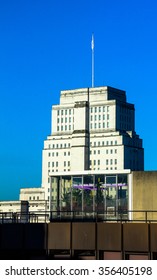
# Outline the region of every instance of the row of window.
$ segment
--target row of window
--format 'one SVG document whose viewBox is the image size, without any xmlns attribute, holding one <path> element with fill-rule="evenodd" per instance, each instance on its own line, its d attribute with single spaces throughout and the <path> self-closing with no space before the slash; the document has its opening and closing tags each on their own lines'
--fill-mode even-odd
<svg viewBox="0 0 157 280">
<path fill-rule="evenodd" d="M 113 141 L 112 140 L 110 141 L 105 141 L 99 142 L 101 141 L 95 142 L 91 142 L 90 145 L 95 147 L 98 146 L 103 146 L 107 145 L 105 146 L 112 145 L 117 145 L 117 140 Z"/>
<path fill-rule="evenodd" d="M 101 123 L 96 123 L 92 124 L 91 122 L 90 127 L 92 129 L 100 129 L 105 128 L 103 129 L 108 128 L 110 127 L 109 122 L 105 123 L 105 122 Z"/>
<path fill-rule="evenodd" d="M 50 166 L 54 167 L 54 166 L 58 167 L 59 163 L 58 161 L 54 162 L 48 162 L 48 167 L 52 167 Z M 64 161 L 63 163 L 64 167 L 69 166 L 70 166 L 70 161 Z"/>
<path fill-rule="evenodd" d="M 62 110 L 57 110 L 57 115 L 60 116 L 61 114 L 61 116 L 65 115 L 69 115 L 67 114 L 71 115 L 74 109 L 60 109 Z"/>
<path fill-rule="evenodd" d="M 101 115 L 93 115 L 95 116 L 91 115 L 90 120 L 91 122 L 95 121 L 108 120 L 109 120 L 109 114 L 105 115 L 105 114 Z"/>
<path fill-rule="evenodd" d="M 106 159 L 106 165 L 110 165 L 108 164 L 113 165 L 113 164 L 117 165 L 117 159 Z M 97 165 L 100 165 L 101 161 L 100 163 L 100 159 L 98 160 L 90 160 L 90 166 L 95 165 L 93 166 Z"/>
<path fill-rule="evenodd" d="M 58 152 L 54 153 L 56 152 L 51 152 L 53 153 L 48 153 L 48 157 L 52 157 L 50 156 L 55 157 L 53 156 L 58 156 Z M 64 152 L 64 156 L 70 156 L 70 151 L 66 152 Z"/>
<path fill-rule="evenodd" d="M 106 112 L 105 111 L 109 112 L 109 106 L 100 106 L 98 107 L 94 106 L 96 107 L 91 107 L 90 110 L 91 113 L 95 113 L 100 112 L 98 113 L 102 112 Z"/>
<path fill-rule="evenodd" d="M 53 145 L 49 144 L 48 147 L 49 149 L 53 148 L 51 149 L 65 148 L 69 148 L 70 147 L 70 143 L 66 143 L 62 144 L 62 142 L 59 146 L 59 144 L 54 145 L 56 144 L 51 144 Z"/>
<path fill-rule="evenodd" d="M 95 113 L 100 112 L 98 113 L 105 112 L 109 112 L 109 106 L 93 106 L 95 107 L 91 107 L 90 110 L 91 113 Z M 57 110 L 57 115 L 60 116 L 67 115 L 71 115 L 74 111 L 74 109 L 59 109 L 61 110 Z"/>
<path fill-rule="evenodd" d="M 57 118 L 57 122 L 59 125 L 60 121 L 62 123 L 68 123 L 66 122 L 71 123 L 73 121 L 74 123 L 74 118 L 68 117 L 70 118 L 65 117 L 64 119 L 63 116 L 60 120 L 60 118 Z"/>
<path fill-rule="evenodd" d="M 117 149 L 112 149 L 108 150 L 107 148 L 106 153 L 106 154 L 110 154 L 108 153 L 113 154 L 113 153 L 117 154 Z M 102 152 L 99 150 L 94 150 L 92 151 L 91 149 L 90 154 L 95 154 L 93 155 L 99 154 Z"/>
<path fill-rule="evenodd" d="M 73 129 L 74 131 L 74 125 L 60 125 L 62 126 L 57 126 L 57 131 L 71 131 Z"/>
</svg>

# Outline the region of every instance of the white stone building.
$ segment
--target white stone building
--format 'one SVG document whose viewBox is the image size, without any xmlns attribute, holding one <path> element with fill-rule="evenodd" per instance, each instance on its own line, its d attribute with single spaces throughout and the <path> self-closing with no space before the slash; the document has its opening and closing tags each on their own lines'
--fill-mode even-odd
<svg viewBox="0 0 157 280">
<path fill-rule="evenodd" d="M 50 175 L 58 173 L 79 172 L 87 170 L 102 170 L 103 173 L 111 171 L 116 173 L 120 170 L 130 169 L 131 170 L 144 170 L 144 150 L 142 146 L 142 141 L 135 131 L 135 110 L 134 105 L 127 102 L 125 91 L 109 87 L 97 87 L 95 88 L 87 88 L 72 90 L 61 91 L 60 100 L 60 105 L 52 105 L 52 121 L 51 134 L 44 142 L 42 169 L 42 187 L 45 192 L 45 199 L 49 200 L 51 190 L 52 192 L 52 200 L 56 199 L 57 193 L 55 189 L 50 190 Z"/>
</svg>

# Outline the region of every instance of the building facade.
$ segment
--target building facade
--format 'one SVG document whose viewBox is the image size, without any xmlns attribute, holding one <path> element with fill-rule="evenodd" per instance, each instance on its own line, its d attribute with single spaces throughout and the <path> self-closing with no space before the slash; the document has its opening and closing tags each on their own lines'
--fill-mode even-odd
<svg viewBox="0 0 157 280">
<path fill-rule="evenodd" d="M 42 187 L 45 191 L 45 199 L 50 200 L 50 195 L 52 200 L 56 201 L 58 195 L 56 189 L 50 187 L 50 175 L 60 173 L 67 174 L 71 172 L 74 174 L 78 172 L 80 173 L 87 170 L 100 172 L 103 174 L 111 172 L 112 173 L 118 174 L 118 171 L 127 170 L 144 170 L 144 151 L 141 140 L 135 131 L 135 110 L 134 105 L 127 102 L 125 91 L 109 87 L 98 87 L 96 88 L 86 88 L 73 90 L 61 91 L 60 100 L 60 105 L 52 105 L 52 121 L 51 134 L 44 142 L 42 169 Z"/>
</svg>

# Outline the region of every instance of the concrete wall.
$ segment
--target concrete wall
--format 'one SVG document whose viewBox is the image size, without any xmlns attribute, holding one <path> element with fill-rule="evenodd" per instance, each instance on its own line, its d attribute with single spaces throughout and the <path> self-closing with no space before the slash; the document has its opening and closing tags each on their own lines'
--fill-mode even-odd
<svg viewBox="0 0 157 280">
<path fill-rule="evenodd" d="M 149 210 L 149 211 L 153 210 L 157 210 L 157 171 L 134 171 L 136 172 L 132 172 L 133 176 L 132 200 L 132 209 L 135 210 Z M 150 219 L 157 220 L 157 213 L 149 212 L 147 213 L 147 217 L 145 217 L 145 214 L 141 212 L 142 213 L 138 212 L 133 214 L 133 219 L 142 219 L 147 218 L 148 220 Z"/>
</svg>

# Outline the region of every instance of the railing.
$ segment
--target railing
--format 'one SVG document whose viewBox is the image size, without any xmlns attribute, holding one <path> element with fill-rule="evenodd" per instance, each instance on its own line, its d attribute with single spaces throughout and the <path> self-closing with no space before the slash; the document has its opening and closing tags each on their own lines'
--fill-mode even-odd
<svg viewBox="0 0 157 280">
<path fill-rule="evenodd" d="M 22 212 L 15 213 L 13 212 L 1 212 L 0 215 L 0 223 L 46 223 L 50 222 L 69 221 L 80 221 L 107 222 L 111 221 L 124 222 L 157 222 L 157 210 L 118 210 L 116 211 L 113 207 L 109 207 L 106 211 L 79 211 L 81 210 L 73 211 L 66 210 L 62 211 L 38 211 L 26 213 Z"/>
</svg>

